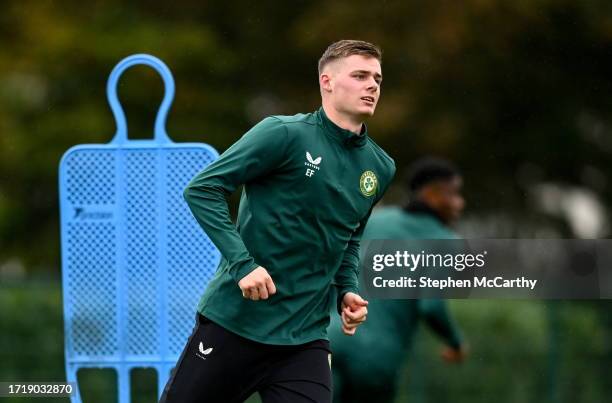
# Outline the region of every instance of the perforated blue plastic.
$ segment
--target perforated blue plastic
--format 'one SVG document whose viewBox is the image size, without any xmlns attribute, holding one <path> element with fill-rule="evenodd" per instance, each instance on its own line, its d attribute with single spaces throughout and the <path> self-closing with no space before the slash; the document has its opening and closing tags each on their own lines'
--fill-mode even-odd
<svg viewBox="0 0 612 403">
<path fill-rule="evenodd" d="M 107 96 L 117 124 L 117 132 L 110 143 L 74 146 L 65 153 L 59 167 L 59 181 L 61 216 L 61 235 L 66 367 L 68 381 L 77 382 L 77 370 L 84 368 L 114 368 L 118 375 L 119 403 L 128 403 L 130 398 L 129 371 L 137 367 L 151 367 L 157 370 L 159 395 L 193 327 L 197 302 L 217 266 L 220 254 L 196 222 L 183 199 L 183 190 L 191 178 L 219 156 L 211 146 L 198 143 L 172 143 L 165 130 L 166 118 L 174 96 L 174 81 L 169 69 L 162 61 L 150 55 L 138 54 L 123 59 L 113 70 L 107 83 Z M 116 87 L 120 76 L 128 68 L 135 65 L 146 65 L 155 69 L 162 77 L 165 87 L 165 94 L 155 121 L 154 138 L 147 140 L 128 140 L 125 116 L 117 97 Z M 78 390 L 71 402 L 81 402 Z"/>
</svg>

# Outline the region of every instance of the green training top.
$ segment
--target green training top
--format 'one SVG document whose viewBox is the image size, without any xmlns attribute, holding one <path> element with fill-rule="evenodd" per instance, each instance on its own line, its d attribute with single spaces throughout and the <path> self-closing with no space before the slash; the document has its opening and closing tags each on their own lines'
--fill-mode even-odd
<svg viewBox="0 0 612 403">
<path fill-rule="evenodd" d="M 183 194 L 196 219 L 220 251 L 222 259 L 199 304 L 198 311 L 228 330 L 255 341 L 268 344 L 296 345 L 319 339 L 325 339 L 332 299 L 331 286 L 336 284 L 339 298 L 349 291 L 358 292 L 357 277 L 360 239 L 366 222 L 374 205 L 378 202 L 389 185 L 395 172 L 394 161 L 368 137 L 365 124 L 360 136 L 335 125 L 320 108 L 315 113 L 269 117 L 260 122 L 189 183 Z M 258 266 L 262 266 L 270 273 L 278 292 L 266 300 L 254 301 L 244 298 L 236 283 Z M 244 183 L 236 226 L 231 222 L 226 197 Z"/>
<path fill-rule="evenodd" d="M 438 299 L 406 300 L 380 300 L 369 299 L 367 320 L 357 330 L 355 336 L 349 337 L 341 333 L 341 321 L 336 318 L 330 323 L 329 336 L 334 354 L 333 360 L 342 368 L 349 372 L 346 376 L 355 377 L 364 383 L 390 385 L 395 381 L 397 373 L 405 358 L 405 352 L 410 349 L 418 323 L 422 320 L 451 347 L 458 348 L 461 344 L 461 338 L 457 327 L 451 318 L 445 301 Z M 433 215 L 427 212 L 408 212 L 398 207 L 385 207 L 375 210 L 363 234 L 363 239 L 381 240 L 386 239 L 400 240 L 437 239 L 458 239 L 458 236 Z M 410 244 L 418 250 L 417 241 Z"/>
</svg>

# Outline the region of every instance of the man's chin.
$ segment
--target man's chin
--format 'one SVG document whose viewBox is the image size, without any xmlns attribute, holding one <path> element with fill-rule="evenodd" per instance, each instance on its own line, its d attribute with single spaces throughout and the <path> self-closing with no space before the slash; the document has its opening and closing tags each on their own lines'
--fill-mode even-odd
<svg viewBox="0 0 612 403">
<path fill-rule="evenodd" d="M 373 108 L 360 108 L 356 111 L 355 115 L 360 117 L 362 119 L 366 119 L 374 115 L 375 109 L 375 108 L 371 107 Z"/>
<path fill-rule="evenodd" d="M 375 107 L 365 107 L 361 106 L 354 109 L 350 108 L 343 108 L 342 112 L 346 115 L 351 116 L 355 119 L 363 121 L 370 117 L 374 115 Z"/>
</svg>

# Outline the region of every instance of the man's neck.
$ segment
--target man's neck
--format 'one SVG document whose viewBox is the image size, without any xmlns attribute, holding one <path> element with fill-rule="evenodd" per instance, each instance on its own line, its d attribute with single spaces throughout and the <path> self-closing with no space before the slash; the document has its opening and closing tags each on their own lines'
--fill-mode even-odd
<svg viewBox="0 0 612 403">
<path fill-rule="evenodd" d="M 447 226 L 450 224 L 441 214 L 428 203 L 424 200 L 420 198 L 416 198 L 409 201 L 407 205 L 404 208 L 405 211 L 415 213 L 422 213 L 430 215 L 436 218 L 440 221 Z"/>
<path fill-rule="evenodd" d="M 363 122 L 355 118 L 339 112 L 331 106 L 324 103 L 322 105 L 326 115 L 332 122 L 338 126 L 343 129 L 348 130 L 356 134 L 360 134 L 362 129 Z"/>
</svg>

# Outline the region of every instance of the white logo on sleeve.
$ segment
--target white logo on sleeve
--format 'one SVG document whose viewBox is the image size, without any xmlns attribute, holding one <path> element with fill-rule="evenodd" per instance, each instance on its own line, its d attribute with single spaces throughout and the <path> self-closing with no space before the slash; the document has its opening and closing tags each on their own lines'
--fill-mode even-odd
<svg viewBox="0 0 612 403">
<path fill-rule="evenodd" d="M 199 345 L 199 353 L 196 353 L 197 356 L 205 360 L 207 355 L 209 355 L 213 350 L 212 346 L 204 350 L 204 346 L 202 342 L 200 342 Z"/>
<path fill-rule="evenodd" d="M 306 152 L 306 157 L 307 161 L 303 164 L 308 167 L 306 170 L 305 176 L 310 177 L 314 175 L 316 171 L 320 169 L 320 164 L 322 160 L 322 157 L 320 156 L 316 158 L 313 158 L 311 154 L 307 151 Z"/>
</svg>

